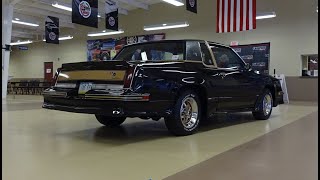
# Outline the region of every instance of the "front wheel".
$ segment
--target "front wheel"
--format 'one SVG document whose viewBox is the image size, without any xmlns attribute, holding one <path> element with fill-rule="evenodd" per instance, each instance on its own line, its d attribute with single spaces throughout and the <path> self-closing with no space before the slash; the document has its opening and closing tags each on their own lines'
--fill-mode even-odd
<svg viewBox="0 0 320 180">
<path fill-rule="evenodd" d="M 198 95 L 192 91 L 185 91 L 185 92 L 181 94 L 176 103 L 173 110 L 173 115 L 169 118 L 165 118 L 165 123 L 169 131 L 175 135 L 180 136 L 188 135 L 192 134 L 197 130 L 201 116 L 201 104 Z"/>
<path fill-rule="evenodd" d="M 273 103 L 273 98 L 271 93 L 267 88 L 258 100 L 257 102 L 258 108 L 258 110 L 257 111 L 253 111 L 252 113 L 255 119 L 260 120 L 267 120 L 270 116 L 272 111 Z"/>
<path fill-rule="evenodd" d="M 108 127 L 116 127 L 123 123 L 125 121 L 126 117 L 113 117 L 101 115 L 95 115 L 96 119 L 102 124 Z"/>
</svg>

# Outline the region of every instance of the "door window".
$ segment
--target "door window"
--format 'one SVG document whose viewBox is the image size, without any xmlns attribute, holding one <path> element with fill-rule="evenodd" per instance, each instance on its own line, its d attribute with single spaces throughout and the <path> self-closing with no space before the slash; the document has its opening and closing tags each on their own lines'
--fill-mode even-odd
<svg viewBox="0 0 320 180">
<path fill-rule="evenodd" d="M 197 41 L 187 41 L 186 44 L 186 60 L 196 61 L 200 61 L 201 62 L 202 60 L 200 48 L 199 42 Z"/>
<path fill-rule="evenodd" d="M 228 48 L 224 47 L 212 46 L 214 47 L 211 47 L 213 53 L 217 64 L 217 67 L 222 68 L 244 68 L 244 63 L 235 53 L 235 52 Z"/>
</svg>

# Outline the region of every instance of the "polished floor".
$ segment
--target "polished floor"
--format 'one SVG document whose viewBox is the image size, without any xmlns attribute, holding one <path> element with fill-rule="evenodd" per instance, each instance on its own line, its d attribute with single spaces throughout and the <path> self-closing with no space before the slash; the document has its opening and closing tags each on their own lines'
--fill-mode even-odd
<svg viewBox="0 0 320 180">
<path fill-rule="evenodd" d="M 128 119 L 120 128 L 110 129 L 102 126 L 95 120 L 94 115 L 78 114 L 46 110 L 41 108 L 42 97 L 38 96 L 11 96 L 2 102 L 2 178 L 13 180 L 84 180 L 93 179 L 131 180 L 186 179 L 223 179 L 298 179 L 284 175 L 288 173 L 296 173 L 304 179 L 318 179 L 314 169 L 317 165 L 317 123 L 318 103 L 292 102 L 288 105 L 282 105 L 274 109 L 271 118 L 267 121 L 255 121 L 250 113 L 219 114 L 205 126 L 201 127 L 198 133 L 191 136 L 181 137 L 174 137 L 169 134 L 162 120 L 158 122 L 135 119 Z M 292 164 L 292 172 L 286 165 Z M 291 151 L 296 146 L 300 147 Z"/>
</svg>

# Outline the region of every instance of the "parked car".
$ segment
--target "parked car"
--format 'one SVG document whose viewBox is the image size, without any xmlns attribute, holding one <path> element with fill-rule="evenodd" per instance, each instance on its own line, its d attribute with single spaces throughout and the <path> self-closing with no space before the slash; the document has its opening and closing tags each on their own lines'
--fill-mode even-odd
<svg viewBox="0 0 320 180">
<path fill-rule="evenodd" d="M 201 40 L 164 40 L 162 41 L 146 42 L 126 46 L 115 56 L 114 60 L 103 62 L 84 62 L 63 64 L 58 70 L 55 76 L 55 85 L 44 91 L 44 108 L 72 112 L 94 114 L 100 123 L 107 126 L 117 126 L 124 122 L 127 117 L 137 117 L 148 119 L 158 120 L 163 117 L 168 130 L 176 135 L 188 135 L 193 133 L 197 130 L 200 121 L 204 121 L 217 112 L 227 112 L 250 111 L 256 119 L 266 120 L 271 116 L 272 107 L 276 107 L 282 100 L 283 93 L 278 79 L 271 76 L 259 74 L 252 71 L 249 65 L 244 62 L 231 48 L 220 44 Z"/>
</svg>

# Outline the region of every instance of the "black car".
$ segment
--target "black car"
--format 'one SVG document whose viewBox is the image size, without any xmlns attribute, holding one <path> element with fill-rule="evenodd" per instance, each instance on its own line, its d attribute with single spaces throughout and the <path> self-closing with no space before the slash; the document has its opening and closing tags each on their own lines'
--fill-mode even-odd
<svg viewBox="0 0 320 180">
<path fill-rule="evenodd" d="M 276 107 L 282 100 L 283 95 L 279 80 L 270 76 L 255 73 L 231 48 L 220 44 L 201 40 L 166 40 L 160 41 L 140 43 L 126 46 L 119 52 L 113 60 L 101 62 L 84 62 L 63 64 L 58 70 L 55 76 L 55 84 L 50 88 L 44 91 L 44 108 L 71 112 L 95 114 L 98 121 L 107 126 L 117 126 L 124 122 L 127 117 L 137 117 L 148 119 L 158 120 L 163 117 L 168 128 L 174 135 L 189 135 L 196 131 L 200 121 L 204 121 L 216 112 L 227 112 L 252 111 L 254 118 L 263 120 L 268 119 L 272 111 L 272 107 Z"/>
</svg>

